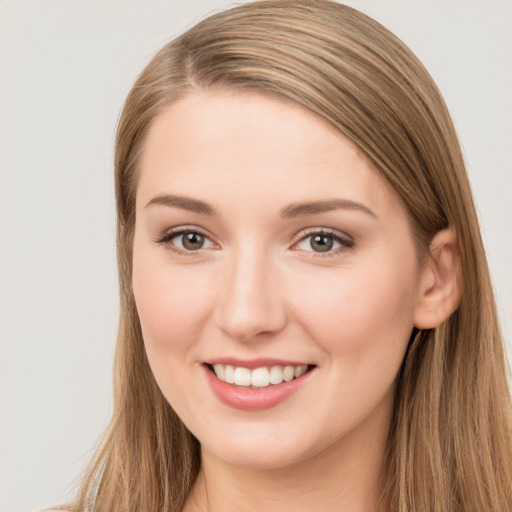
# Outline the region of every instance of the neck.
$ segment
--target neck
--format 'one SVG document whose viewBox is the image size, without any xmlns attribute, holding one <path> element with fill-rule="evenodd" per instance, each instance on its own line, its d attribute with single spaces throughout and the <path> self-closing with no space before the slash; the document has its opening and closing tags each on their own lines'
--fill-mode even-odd
<svg viewBox="0 0 512 512">
<path fill-rule="evenodd" d="M 277 468 L 257 468 L 233 466 L 217 457 L 203 447 L 201 471 L 185 508 L 185 512 L 285 512 L 309 512 L 313 510 L 355 512 L 383 511 L 380 503 L 387 429 L 379 429 L 380 434 L 370 435 L 361 435 L 361 431 L 346 436 L 336 445 L 307 459 Z"/>
</svg>

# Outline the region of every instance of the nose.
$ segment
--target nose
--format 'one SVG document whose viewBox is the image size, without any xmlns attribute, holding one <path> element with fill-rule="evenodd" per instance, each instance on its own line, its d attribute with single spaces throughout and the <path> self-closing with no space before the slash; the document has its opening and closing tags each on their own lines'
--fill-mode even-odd
<svg viewBox="0 0 512 512">
<path fill-rule="evenodd" d="M 219 299 L 217 303 L 215 319 L 217 327 L 234 340 L 245 342 L 250 342 L 263 339 L 277 333 L 283 329 L 286 323 L 286 315 L 283 298 L 283 291 L 280 286 L 278 273 L 274 265 L 263 255 L 248 250 L 234 256 L 226 262 L 221 278 Z"/>
</svg>

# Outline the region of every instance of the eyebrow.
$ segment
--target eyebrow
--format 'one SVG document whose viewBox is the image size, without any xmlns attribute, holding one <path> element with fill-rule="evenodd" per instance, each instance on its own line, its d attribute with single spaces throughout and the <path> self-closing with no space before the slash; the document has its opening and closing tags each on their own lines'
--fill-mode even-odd
<svg viewBox="0 0 512 512">
<path fill-rule="evenodd" d="M 377 219 L 377 215 L 368 207 L 360 203 L 346 199 L 335 198 L 331 199 L 309 202 L 292 204 L 284 208 L 281 212 L 281 216 L 284 218 L 290 218 L 321 213 L 339 209 L 354 210 L 363 212 Z"/>
<path fill-rule="evenodd" d="M 322 213 L 339 209 L 352 210 L 360 211 L 373 217 L 377 218 L 376 214 L 368 207 L 360 203 L 347 199 L 336 198 L 332 199 L 290 204 L 281 210 L 281 218 L 291 218 Z M 161 205 L 170 207 L 174 207 L 200 214 L 212 216 L 216 214 L 214 208 L 207 203 L 203 201 L 184 196 L 172 195 L 159 195 L 150 200 L 145 207 L 152 205 Z"/>
<path fill-rule="evenodd" d="M 161 195 L 153 198 L 146 205 L 146 207 L 153 205 L 161 205 L 178 208 L 190 211 L 195 213 L 213 216 L 215 212 L 213 208 L 205 202 L 195 199 L 183 196 L 171 195 Z"/>
</svg>

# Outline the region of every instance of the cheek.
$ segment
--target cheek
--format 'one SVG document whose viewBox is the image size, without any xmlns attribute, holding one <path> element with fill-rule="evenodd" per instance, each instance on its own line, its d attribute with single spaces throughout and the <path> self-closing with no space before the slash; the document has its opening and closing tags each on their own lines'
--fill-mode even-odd
<svg viewBox="0 0 512 512">
<path fill-rule="evenodd" d="M 399 351 L 404 350 L 413 326 L 414 301 L 416 286 L 414 266 L 381 259 L 378 266 L 373 260 L 368 266 L 360 265 L 355 268 L 340 268 L 335 272 L 331 272 L 328 279 L 316 279 L 311 282 L 301 282 L 302 292 L 295 288 L 291 294 L 298 317 L 314 339 L 329 353 L 359 356 L 366 351 L 383 352 L 395 345 Z"/>
<path fill-rule="evenodd" d="M 337 432 L 336 428 L 347 428 L 360 422 L 372 411 L 379 411 L 386 419 L 394 396 L 393 389 L 413 327 L 415 286 L 414 273 L 408 274 L 403 265 L 386 265 L 382 259 L 376 271 L 372 266 L 340 269 L 332 274 L 330 279 L 318 279 L 313 282 L 303 282 L 303 291 L 294 290 L 296 318 L 301 318 L 302 327 L 323 353 L 320 362 L 325 371 L 324 400 L 316 406 L 319 414 L 333 418 L 333 436 Z"/>
<path fill-rule="evenodd" d="M 210 305 L 208 277 L 189 266 L 177 266 L 169 265 L 164 251 L 159 255 L 152 251 L 145 251 L 134 248 L 133 273 L 133 289 L 147 356 L 156 382 L 169 403 L 183 420 L 199 415 L 201 402 L 191 398 L 199 393 L 191 376 L 197 363 L 196 350 L 209 312 L 208 303 Z M 196 404 L 191 409 L 191 403 Z"/>
<path fill-rule="evenodd" d="M 193 341 L 198 338 L 209 309 L 211 288 L 209 274 L 204 274 L 196 266 L 192 272 L 192 266 L 174 266 L 167 263 L 164 251 L 155 251 L 164 253 L 155 255 L 148 251 L 145 255 L 143 250 L 135 250 L 133 264 L 133 290 L 147 352 L 149 357 L 155 352 L 165 351 L 169 355 L 182 355 L 192 347 Z"/>
</svg>

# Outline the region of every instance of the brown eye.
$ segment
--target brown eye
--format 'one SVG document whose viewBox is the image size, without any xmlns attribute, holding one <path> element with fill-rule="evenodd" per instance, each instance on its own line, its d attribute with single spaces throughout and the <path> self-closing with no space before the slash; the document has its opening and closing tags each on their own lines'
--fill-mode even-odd
<svg viewBox="0 0 512 512">
<path fill-rule="evenodd" d="M 201 249 L 205 244 L 205 237 L 197 232 L 184 232 L 181 236 L 182 240 L 181 241 L 183 248 L 192 251 Z"/>
<path fill-rule="evenodd" d="M 169 249 L 181 254 L 185 254 L 189 253 L 191 255 L 199 251 L 213 248 L 214 246 L 213 242 L 209 238 L 198 231 L 187 229 L 179 229 L 166 234 L 161 238 L 155 241 L 168 249 Z"/>
<path fill-rule="evenodd" d="M 310 240 L 310 245 L 312 250 L 316 252 L 328 252 L 333 248 L 334 244 L 334 237 L 330 235 L 320 234 L 309 236 Z"/>
<path fill-rule="evenodd" d="M 328 231 L 319 230 L 319 231 L 311 233 L 303 237 L 295 246 L 302 251 L 319 254 L 334 255 L 344 249 L 351 249 L 354 245 L 353 240 L 347 236 L 347 237 Z"/>
</svg>

